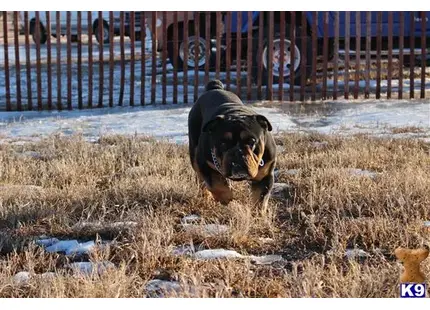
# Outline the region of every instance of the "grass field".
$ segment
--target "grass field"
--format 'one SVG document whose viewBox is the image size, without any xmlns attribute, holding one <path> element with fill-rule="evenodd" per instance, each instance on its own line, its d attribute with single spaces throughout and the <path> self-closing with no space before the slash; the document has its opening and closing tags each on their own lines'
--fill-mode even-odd
<svg viewBox="0 0 430 310">
<path fill-rule="evenodd" d="M 147 281 L 158 279 L 179 282 L 175 290 L 166 292 L 164 296 L 197 297 L 398 297 L 398 279 L 402 269 L 393 254 L 394 248 L 401 246 L 413 248 L 430 244 L 430 234 L 423 229 L 424 221 L 430 220 L 430 144 L 416 139 L 378 139 L 361 135 L 348 137 L 313 134 L 287 134 L 276 138 L 282 150 L 278 157 L 279 182 L 289 184 L 289 195 L 283 200 L 272 199 L 266 212 L 249 205 L 247 184 L 235 183 L 236 201 L 225 207 L 199 194 L 196 179 L 188 159 L 187 147 L 153 141 L 143 137 L 105 136 L 97 143 L 86 142 L 82 137 L 62 138 L 54 136 L 33 144 L 0 145 L 0 297 L 147 297 Z M 49 253 L 31 241 L 42 235 L 62 239 L 99 240 L 115 240 L 106 246 L 98 248 L 89 255 L 74 257 L 58 253 Z M 266 265 L 258 265 L 248 258 L 203 260 L 187 255 L 173 255 L 173 247 L 192 244 L 195 248 L 235 250 L 244 255 L 281 254 L 284 260 Z M 111 262 L 116 266 L 103 273 L 84 276 L 65 268 L 71 261 Z M 227 230 L 215 235 L 206 234 L 201 230 L 186 230 L 181 223 L 183 217 L 192 214 L 200 215 L 200 224 L 219 224 L 227 226 Z M 14 281 L 14 274 L 26 270 L 33 276 L 26 282 Z M 346 250 L 355 248 L 365 251 L 366 255 L 355 258 L 346 257 Z M 430 258 L 422 262 L 422 270 L 430 279 Z M 350 168 L 368 170 L 376 174 L 362 175 L 350 173 Z M 123 227 L 108 224 L 120 221 L 132 221 L 138 224 Z M 40 277 L 45 272 L 56 272 L 48 277 Z M 75 225 L 84 222 L 102 225 Z M 297 169 L 296 173 L 284 173 L 289 169 Z"/>
</svg>

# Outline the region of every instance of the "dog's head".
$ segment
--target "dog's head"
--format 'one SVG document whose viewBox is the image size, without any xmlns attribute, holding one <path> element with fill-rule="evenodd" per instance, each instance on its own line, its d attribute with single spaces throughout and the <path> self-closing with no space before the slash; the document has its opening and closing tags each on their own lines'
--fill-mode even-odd
<svg viewBox="0 0 430 310">
<path fill-rule="evenodd" d="M 419 264 L 419 263 L 427 258 L 429 254 L 429 250 L 428 248 L 408 249 L 399 247 L 394 252 L 396 256 L 401 262 L 406 263 L 412 263 Z"/>
<path fill-rule="evenodd" d="M 257 114 L 258 115 L 232 116 L 218 115 L 203 126 L 203 132 L 208 132 L 211 142 L 211 150 L 216 157 L 220 167 L 221 172 L 224 176 L 233 180 L 239 180 L 252 179 L 257 175 L 260 164 L 264 164 L 262 160 L 265 148 L 265 137 L 267 132 L 272 130 L 272 126 L 265 116 Z"/>
</svg>

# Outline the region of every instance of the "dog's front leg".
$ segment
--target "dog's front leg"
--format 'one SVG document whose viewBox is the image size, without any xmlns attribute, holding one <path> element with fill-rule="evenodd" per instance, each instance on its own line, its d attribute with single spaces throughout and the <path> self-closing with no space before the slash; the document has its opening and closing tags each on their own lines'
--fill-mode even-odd
<svg viewBox="0 0 430 310">
<path fill-rule="evenodd" d="M 255 204 L 256 204 L 260 203 L 263 208 L 263 209 L 267 209 L 268 203 L 270 196 L 271 191 L 274 183 L 274 177 L 273 170 L 272 172 L 260 180 L 258 181 L 252 181 L 251 183 L 252 199 Z"/>
<path fill-rule="evenodd" d="M 223 204 L 226 205 L 233 199 L 233 194 L 230 185 L 226 179 L 219 174 L 214 172 L 215 173 L 211 173 L 211 177 L 209 182 L 206 182 L 208 189 L 211 193 L 215 200 L 218 201 Z"/>
</svg>

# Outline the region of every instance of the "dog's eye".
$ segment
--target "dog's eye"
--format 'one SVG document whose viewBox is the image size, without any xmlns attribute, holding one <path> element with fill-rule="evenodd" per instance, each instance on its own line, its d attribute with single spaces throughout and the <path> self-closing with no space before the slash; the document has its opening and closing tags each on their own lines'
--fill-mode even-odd
<svg viewBox="0 0 430 310">
<path fill-rule="evenodd" d="M 248 144 L 253 151 L 256 145 L 256 140 L 255 138 L 251 138 L 248 142 Z"/>
</svg>

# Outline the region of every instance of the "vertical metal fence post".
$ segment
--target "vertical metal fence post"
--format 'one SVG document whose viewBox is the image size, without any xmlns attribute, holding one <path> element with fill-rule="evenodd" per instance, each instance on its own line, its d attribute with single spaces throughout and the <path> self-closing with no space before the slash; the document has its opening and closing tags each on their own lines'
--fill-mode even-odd
<svg viewBox="0 0 430 310">
<path fill-rule="evenodd" d="M 114 15 L 113 11 L 110 11 L 109 14 L 109 107 L 113 107 L 114 105 L 113 91 L 114 87 L 114 23 L 115 23 L 114 19 Z"/>
<path fill-rule="evenodd" d="M 301 48 L 302 52 L 301 69 L 300 67 L 301 73 L 301 78 L 300 97 L 300 101 L 304 102 L 305 98 L 306 80 L 307 65 L 308 67 L 307 60 L 307 15 L 306 17 L 307 12 L 302 12 L 301 21 Z"/>
<path fill-rule="evenodd" d="M 156 102 L 156 81 L 157 59 L 157 37 L 158 39 L 157 31 L 158 33 L 157 26 L 157 11 L 153 11 L 152 14 L 152 29 L 154 38 L 152 42 L 152 68 L 151 89 L 151 101 L 154 105 Z"/>
<path fill-rule="evenodd" d="M 178 12 L 176 11 L 174 12 L 173 13 L 173 60 L 169 60 L 173 63 L 173 103 L 177 103 L 178 99 L 178 66 L 179 68 L 178 59 L 178 47 L 179 43 L 178 34 Z"/>
<path fill-rule="evenodd" d="M 146 21 L 145 12 L 141 11 L 140 14 L 140 27 L 141 49 L 141 81 L 140 98 L 140 102 L 143 107 L 145 104 L 145 91 L 146 69 Z"/>
<path fill-rule="evenodd" d="M 194 101 L 196 101 L 198 97 L 199 77 L 199 62 L 200 58 L 199 58 L 202 51 L 200 47 L 200 43 L 199 39 L 200 35 L 200 13 L 195 11 L 194 16 L 194 32 L 195 36 L 194 65 L 195 63 L 194 70 Z"/>
<path fill-rule="evenodd" d="M 124 44 L 125 30 L 125 14 L 122 10 L 120 13 L 120 81 L 119 100 L 118 105 L 123 106 L 124 91 L 125 85 L 125 51 L 124 47 L 125 43 Z"/>
<path fill-rule="evenodd" d="M 295 65 L 294 67 L 295 62 L 296 54 L 295 56 L 296 32 L 296 16 L 294 11 L 291 11 L 291 19 L 290 38 L 291 42 L 290 55 L 290 66 L 289 97 L 289 101 L 292 102 L 294 101 L 294 95 L 295 75 Z"/>
<path fill-rule="evenodd" d="M 5 74 L 5 80 L 6 102 L 6 109 L 7 111 L 11 111 L 11 104 L 10 85 L 9 66 L 9 62 L 8 41 L 8 35 L 7 16 L 7 12 L 3 10 L 3 29 L 4 37 L 3 41 L 4 49 L 4 62 L 5 68 L 4 66 Z"/>
<path fill-rule="evenodd" d="M 392 83 L 392 60 L 393 40 L 393 12 L 388 12 L 388 62 L 387 83 L 387 99 L 391 99 Z"/>
<path fill-rule="evenodd" d="M 267 84 L 267 100 L 272 101 L 273 101 L 273 53 L 274 25 L 274 12 L 270 10 L 269 15 L 268 36 L 267 41 L 268 39 L 267 68 L 268 79 Z M 291 70 L 290 73 L 291 75 Z"/>
<path fill-rule="evenodd" d="M 256 66 L 257 64 L 257 98 L 262 101 L 262 78 L 263 66 L 262 55 L 263 51 L 264 31 L 264 16 L 265 12 L 264 11 L 259 13 L 259 20 L 258 41 L 257 61 Z"/>
<path fill-rule="evenodd" d="M 215 78 L 218 79 L 220 78 L 221 58 L 221 34 L 222 36 L 221 28 L 222 24 L 221 17 L 221 12 L 217 10 L 216 15 L 216 63 L 215 74 Z"/>
<path fill-rule="evenodd" d="M 92 28 L 92 12 L 88 10 L 87 15 L 87 20 L 88 42 L 88 102 L 87 104 L 88 108 L 92 108 L 93 92 L 93 55 L 92 42 L 93 38 L 92 37 L 93 33 Z"/>
<path fill-rule="evenodd" d="M 404 12 L 399 12 L 399 64 L 399 80 L 398 95 L 398 99 L 402 99 L 403 97 L 403 67 L 404 63 L 403 61 L 404 55 L 403 51 L 404 47 Z"/>
<path fill-rule="evenodd" d="M 356 13 L 356 37 L 355 35 L 356 40 L 355 45 L 356 43 L 356 49 L 355 62 L 356 60 L 355 67 L 355 77 L 354 92 L 353 97 L 354 95 L 354 99 L 358 99 L 359 89 L 359 79 L 360 67 L 361 53 L 360 55 L 361 49 L 361 18 L 360 13 L 358 10 Z"/>
<path fill-rule="evenodd" d="M 226 15 L 226 89 L 230 91 L 231 77 L 231 51 L 232 39 L 231 35 L 232 19 L 232 13 L 230 10 Z"/>
<path fill-rule="evenodd" d="M 350 56 L 350 52 L 349 54 L 350 46 L 350 29 L 351 25 L 350 20 L 350 12 L 346 11 L 348 12 L 345 12 L 345 58 L 344 79 L 344 97 L 345 99 L 349 99 L 349 76 Z"/>
<path fill-rule="evenodd" d="M 286 33 L 285 16 L 285 12 L 280 12 L 280 22 L 279 20 L 280 28 L 280 53 L 279 62 L 280 60 L 279 67 L 279 83 L 278 96 L 278 100 L 283 103 L 284 97 L 284 93 L 283 95 L 284 89 L 283 90 L 284 78 L 284 68 L 285 64 L 284 62 L 285 46 L 284 42 L 285 42 Z"/>
<path fill-rule="evenodd" d="M 409 59 L 410 61 L 410 85 L 409 89 L 410 95 L 410 99 L 412 99 L 415 97 L 414 94 L 414 90 L 415 86 L 414 82 L 415 68 L 415 51 L 414 53 L 415 45 L 415 34 L 414 36 L 415 28 L 415 12 L 410 12 L 410 37 L 409 35 L 410 43 L 410 51 L 411 51 Z"/>
<path fill-rule="evenodd" d="M 102 11 L 98 11 L 98 21 L 97 19 L 98 27 L 98 34 L 96 34 L 99 38 L 99 72 L 98 71 L 99 77 L 99 85 L 98 102 L 98 106 L 99 108 L 103 107 L 103 95 L 104 91 L 103 87 L 104 81 L 104 57 L 103 53 L 104 47 L 104 32 L 103 13 Z"/>
<path fill-rule="evenodd" d="M 315 101 L 316 99 L 316 75 L 317 45 L 317 12 L 313 11 L 315 12 L 312 12 L 312 88 L 311 101 Z"/>
<path fill-rule="evenodd" d="M 337 100 L 338 83 L 339 55 L 339 30 L 340 26 L 339 17 L 339 11 L 335 12 L 334 29 L 334 70 L 333 77 L 334 81 L 333 86 L 333 100 Z"/>
<path fill-rule="evenodd" d="M 71 51 L 71 11 L 67 11 L 66 19 L 67 29 L 66 34 L 67 32 L 67 102 L 68 110 L 72 110 L 72 72 Z"/>
<path fill-rule="evenodd" d="M 40 43 L 41 37 L 41 33 L 40 18 L 39 11 L 35 11 L 35 27 L 36 51 L 36 71 L 37 93 L 37 98 L 38 108 L 39 112 L 43 108 L 42 103 L 42 88 L 41 67 L 41 56 L 40 49 L 41 41 Z"/>
<path fill-rule="evenodd" d="M 327 11 L 323 13 L 323 29 L 324 33 L 323 38 L 323 79 L 322 94 L 322 98 L 323 100 L 327 99 L 327 80 L 328 60 L 328 24 L 329 12 Z"/>
<path fill-rule="evenodd" d="M 188 12 L 186 11 L 182 14 L 184 14 L 184 24 L 183 31 L 184 51 L 183 74 L 183 101 L 184 103 L 188 103 L 188 69 L 189 51 L 188 47 L 189 45 L 189 41 L 188 43 L 189 37 L 188 16 Z"/>
<path fill-rule="evenodd" d="M 28 11 L 24 11 L 24 27 L 25 43 L 26 65 L 26 71 L 27 93 L 27 106 L 28 110 L 32 110 L 32 93 L 31 72 L 31 66 L 30 51 L 29 32 L 29 28 Z"/>
<path fill-rule="evenodd" d="M 237 13 L 237 27 L 236 29 L 237 33 L 236 60 L 236 86 L 237 88 L 236 93 L 241 99 L 241 51 L 242 47 L 241 43 L 242 39 L 242 11 L 238 12 Z"/>
<path fill-rule="evenodd" d="M 82 15 L 81 11 L 78 11 L 77 14 L 77 71 L 78 93 L 78 109 L 82 109 L 83 107 L 83 100 L 82 95 L 83 97 L 82 72 Z"/>
<path fill-rule="evenodd" d="M 57 52 L 56 59 L 56 65 L 57 87 L 57 108 L 60 112 L 62 109 L 62 86 L 61 59 L 61 36 L 59 35 L 61 32 L 60 15 L 60 11 L 56 11 L 56 54 Z"/>
<path fill-rule="evenodd" d="M 251 100 L 252 96 L 252 64 L 252 51 L 253 43 L 252 30 L 253 26 L 252 19 L 252 12 L 248 10 L 248 16 L 247 14 L 248 21 L 247 42 L 247 100 Z"/>
<path fill-rule="evenodd" d="M 52 77 L 51 56 L 51 29 L 50 12 L 46 10 L 46 29 L 47 43 L 46 47 L 47 49 L 47 93 L 48 91 L 47 98 L 48 110 L 52 110 Z"/>
<path fill-rule="evenodd" d="M 371 47 L 371 12 L 366 12 L 366 60 L 365 81 L 365 99 L 369 98 L 370 92 L 370 75 Z"/>
<path fill-rule="evenodd" d="M 13 23 L 14 27 L 14 43 L 15 59 L 16 85 L 17 103 L 17 107 L 18 111 L 22 111 L 21 84 L 21 69 L 20 65 L 19 44 L 19 27 L 18 29 L 19 21 L 19 12 L 15 11 L 14 11 L 13 15 L 14 21 Z M 50 87 L 50 85 L 48 82 L 48 87 Z M 47 77 L 50 77 L 49 73 Z M 6 33 L 3 34 L 6 35 Z"/>
<path fill-rule="evenodd" d="M 377 17 L 377 74 L 376 81 L 377 79 L 376 92 L 376 99 L 380 99 L 381 85 L 381 59 L 382 39 L 382 12 L 378 12 Z"/>
<path fill-rule="evenodd" d="M 162 58 L 162 104 L 166 104 L 167 102 L 167 60 L 168 56 L 167 49 L 168 42 L 167 29 L 167 11 L 163 11 L 162 14 L 163 23 L 162 25 L 163 37 Z"/>
<path fill-rule="evenodd" d="M 130 10 L 129 15 L 130 18 L 129 23 L 130 47 L 130 106 L 134 106 L 134 100 L 135 68 L 135 12 Z"/>
<path fill-rule="evenodd" d="M 206 39 L 205 42 L 206 43 L 205 50 L 205 71 L 204 84 L 206 85 L 209 81 L 209 74 L 211 54 L 211 43 L 209 39 Z M 210 38 L 211 33 L 211 12 L 205 12 L 205 38 Z"/>
<path fill-rule="evenodd" d="M 421 68 L 421 85 L 420 98 L 425 98 L 425 87 L 426 81 L 425 77 L 426 65 L 427 54 L 426 53 L 426 12 L 422 11 L 421 13 L 420 11 L 421 17 Z"/>
</svg>

